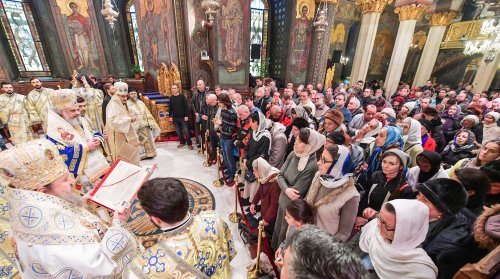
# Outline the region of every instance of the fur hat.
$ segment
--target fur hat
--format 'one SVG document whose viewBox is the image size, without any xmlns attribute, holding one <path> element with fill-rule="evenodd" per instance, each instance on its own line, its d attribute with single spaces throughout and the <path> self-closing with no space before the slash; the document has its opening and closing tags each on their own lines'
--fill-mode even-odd
<svg viewBox="0 0 500 279">
<path fill-rule="evenodd" d="M 482 109 L 480 104 L 475 103 L 468 105 L 468 110 L 472 111 L 475 115 L 479 115 L 478 116 L 482 114 Z"/>
<path fill-rule="evenodd" d="M 336 131 L 333 132 L 328 134 L 327 137 L 327 138 L 332 140 L 335 144 L 342 145 L 344 144 L 346 140 L 346 139 L 342 132 Z"/>
<path fill-rule="evenodd" d="M 328 119 L 332 121 L 338 125 L 339 126 L 341 125 L 344 120 L 344 116 L 339 110 L 335 109 L 329 109 L 325 114 L 325 119 Z"/>
<path fill-rule="evenodd" d="M 424 183 L 417 184 L 416 189 L 422 194 L 441 212 L 446 216 L 451 216 L 459 212 L 463 208 L 464 208 L 467 202 L 467 194 L 464 187 L 458 182 L 454 180 L 446 178 L 439 178 L 435 179 L 429 180 Z"/>
</svg>

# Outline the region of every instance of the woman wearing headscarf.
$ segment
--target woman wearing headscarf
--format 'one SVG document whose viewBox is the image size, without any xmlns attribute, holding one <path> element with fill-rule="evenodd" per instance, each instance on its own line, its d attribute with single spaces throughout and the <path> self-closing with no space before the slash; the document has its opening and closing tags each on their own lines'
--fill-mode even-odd
<svg viewBox="0 0 500 279">
<path fill-rule="evenodd" d="M 477 116 L 472 114 L 468 114 L 470 115 L 467 115 L 460 121 L 461 129 L 464 129 L 471 130 L 474 134 L 476 138 L 476 141 L 481 143 L 483 140 L 483 124 Z"/>
<path fill-rule="evenodd" d="M 461 267 L 470 260 L 469 255 L 466 248 L 470 245 L 472 225 L 460 211 L 465 207 L 467 200 L 467 194 L 464 188 L 459 182 L 445 178 L 438 178 L 417 185 L 418 194 L 417 199 L 429 208 L 429 230 L 425 240 L 422 244 L 422 248 L 426 251 L 438 268 L 439 272 L 438 278 L 451 278 L 456 272 Z"/>
<path fill-rule="evenodd" d="M 260 186 L 252 201 L 250 208 L 250 212 L 253 214 L 257 214 L 256 207 L 260 201 L 261 207 L 260 212 L 262 220 L 263 220 L 266 232 L 271 235 L 274 227 L 278 208 L 278 201 L 281 190 L 280 189 L 277 181 L 277 177 L 279 174 L 279 169 L 273 167 L 263 158 L 257 158 L 252 164 L 254 174 L 258 181 Z"/>
<path fill-rule="evenodd" d="M 352 178 L 354 170 L 354 164 L 346 147 L 335 144 L 325 148 L 318 162 L 318 171 L 315 176 L 306 197 L 306 201 L 312 206 L 315 212 L 315 224 L 319 227 L 327 231 L 338 239 L 345 242 L 350 237 L 357 212 L 360 196 L 354 185 L 354 179 Z"/>
<path fill-rule="evenodd" d="M 441 156 L 437 152 L 424 150 L 417 156 L 416 161 L 417 166 L 410 168 L 407 175 L 407 180 L 410 187 L 416 191 L 416 185 L 419 183 L 423 183 L 429 180 L 437 178 L 448 178 L 448 176 L 441 165 Z"/>
<path fill-rule="evenodd" d="M 245 174 L 245 189 L 242 197 L 252 200 L 258 189 L 258 183 L 255 182 L 255 177 L 252 171 L 253 169 L 252 164 L 255 159 L 261 157 L 268 161 L 270 152 L 272 138 L 270 132 L 266 128 L 266 119 L 262 112 L 254 112 L 251 116 L 250 125 L 252 132 L 248 144 L 245 148 L 245 152 L 243 162 L 246 167 L 247 172 Z"/>
<path fill-rule="evenodd" d="M 429 210 L 423 203 L 413 200 L 401 200 L 397 199 L 384 204 L 381 211 L 377 216 L 377 218 L 368 223 L 362 230 L 359 243 L 360 249 L 368 254 L 370 262 L 378 277 L 383 279 L 404 278 L 433 279 L 437 277 L 438 269 L 432 260 L 420 246 L 425 239 L 429 226 L 428 222 L 429 214 Z"/>
<path fill-rule="evenodd" d="M 374 141 L 375 141 L 375 137 L 378 133 L 383 127 L 383 124 L 378 120 L 374 118 L 374 119 L 371 120 L 360 129 L 355 133 L 357 134 L 353 137 L 353 141 L 359 144 L 359 146 L 365 149 Z"/>
<path fill-rule="evenodd" d="M 286 207 L 289 201 L 305 197 L 305 196 L 318 169 L 316 157 L 316 151 L 320 149 L 326 142 L 325 136 L 312 129 L 304 128 L 300 131 L 295 143 L 293 152 L 289 154 L 280 171 L 278 178 L 278 183 L 282 191 L 279 198 L 279 206 L 272 242 L 272 246 L 275 250 L 284 239 L 287 229 L 287 224 L 284 217 Z"/>
<path fill-rule="evenodd" d="M 385 152 L 381 159 L 381 171 L 376 172 L 365 181 L 362 184 L 364 194 L 362 196 L 359 206 L 356 221 L 356 227 L 361 227 L 374 217 L 378 213 L 385 202 L 395 199 L 414 199 L 415 194 L 406 181 L 406 174 L 410 159 L 408 155 L 399 149 L 392 149 Z"/>
<path fill-rule="evenodd" d="M 459 105 L 451 105 L 448 109 L 443 111 L 440 116 L 443 122 L 442 126 L 443 134 L 444 138 L 446 142 L 450 142 L 453 138 L 456 133 L 460 128 L 461 113 L 461 109 Z"/>
<path fill-rule="evenodd" d="M 311 119 L 308 114 L 304 107 L 298 106 L 297 106 L 291 109 L 291 111 L 292 120 L 294 120 L 296 118 L 302 118 L 308 121 L 309 125 L 309 128 L 315 129 L 315 124 L 314 120 Z"/>
<path fill-rule="evenodd" d="M 423 150 L 421 139 L 421 126 L 420 122 L 412 118 L 408 117 L 403 120 L 402 124 L 403 130 L 403 138 L 405 142 L 403 149 L 403 151 L 409 155 L 411 159 L 411 163 L 409 167 L 416 166 L 416 158 Z"/>
<path fill-rule="evenodd" d="M 393 126 L 386 126 L 381 129 L 377 134 L 374 144 L 373 150 L 371 151 L 370 156 L 368 161 L 367 172 L 368 178 L 374 173 L 381 170 L 381 162 L 382 156 L 387 150 L 392 149 L 403 149 L 404 143 L 401 131 L 399 127 Z"/>
<path fill-rule="evenodd" d="M 416 109 L 415 110 L 416 103 L 414 102 L 408 102 L 404 104 L 403 105 L 399 113 L 398 112 L 398 117 L 403 119 L 407 117 L 411 117 L 414 113 Z"/>
<path fill-rule="evenodd" d="M 481 144 L 482 143 L 483 144 L 489 141 L 498 139 L 500 136 L 500 128 L 497 123 L 500 118 L 500 113 L 492 111 L 492 112 L 487 113 L 484 118 L 483 125 L 483 136 Z"/>
<path fill-rule="evenodd" d="M 469 130 L 462 129 L 457 132 L 455 136 L 453 141 L 446 146 L 441 153 L 442 160 L 445 165 L 445 168 L 449 168 L 455 164 L 459 161 L 465 158 L 472 158 L 476 155 L 472 151 L 477 149 L 477 147 L 474 142 L 475 142 L 475 136 L 473 132 Z"/>
</svg>

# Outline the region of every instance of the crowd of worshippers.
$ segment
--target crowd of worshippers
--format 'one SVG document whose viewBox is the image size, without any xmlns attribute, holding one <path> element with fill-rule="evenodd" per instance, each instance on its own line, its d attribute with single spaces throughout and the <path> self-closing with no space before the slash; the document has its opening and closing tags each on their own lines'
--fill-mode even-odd
<svg viewBox="0 0 500 279">
<path fill-rule="evenodd" d="M 499 244 L 500 237 L 500 126 L 500 103 L 499 92 L 474 93 L 471 85 L 460 85 L 456 90 L 446 86 L 435 86 L 429 81 L 423 87 L 411 89 L 408 84 L 402 84 L 397 92 L 389 97 L 383 89 L 359 81 L 351 87 L 342 84 L 332 88 L 288 84 L 280 90 L 272 79 L 257 79 L 251 94 L 243 98 L 232 89 L 226 90 L 217 85 L 211 93 L 202 81 L 198 81 L 192 100 L 198 134 L 207 136 L 209 143 L 201 136 L 197 139 L 201 145 L 209 146 L 211 163 L 216 164 L 216 149 L 220 147 L 226 185 L 232 187 L 237 175 L 242 192 L 240 201 L 246 208 L 247 226 L 254 230 L 262 219 L 274 252 L 274 261 L 282 271 L 282 277 L 287 278 L 361 278 L 366 270 L 381 278 L 452 278 L 465 264 L 478 262 Z M 294 234 L 308 224 L 313 224 L 346 245 L 336 244 L 340 252 L 331 251 L 316 233 L 311 238 L 301 244 L 293 244 Z M 332 265 L 352 264 L 352 269 Z"/>
<path fill-rule="evenodd" d="M 197 81 L 192 97 L 188 98 L 173 84 L 169 115 L 179 137 L 178 148 L 194 149 L 188 122 L 194 119 L 197 148 L 209 150 L 209 164 L 222 164 L 224 181 L 228 187 L 241 187 L 241 200 L 247 222 L 240 224 L 252 232 L 261 220 L 273 251 L 269 258 L 280 270 L 282 278 L 364 278 L 371 276 L 382 278 L 451 278 L 462 272 L 472 272 L 471 264 L 480 261 L 490 253 L 499 253 L 500 231 L 500 129 L 498 125 L 500 104 L 499 92 L 475 93 L 471 85 L 460 85 L 457 90 L 429 83 L 415 90 L 403 83 L 395 94 L 385 93 L 376 83 L 368 84 L 359 81 L 351 87 L 341 84 L 333 88 L 287 84 L 285 88 L 278 88 L 272 79 L 257 79 L 251 94 L 242 94 L 216 86 L 212 92 L 203 81 Z M 111 152 L 137 164 L 141 157 L 155 156 L 152 131 L 158 127 L 145 126 L 147 145 L 136 139 L 142 134 L 134 128 L 131 105 L 138 100 L 134 90 L 121 82 L 102 84 L 104 93 L 94 89 L 94 83 L 82 75 L 75 77 L 72 88 L 82 96 L 75 102 L 73 92 L 58 90 L 56 99 L 50 100 L 59 114 L 39 115 L 38 122 L 30 118 L 37 108 L 23 110 L 18 118 L 11 117 L 0 107 L 0 120 L 8 125 L 11 141 L 16 147 L 0 152 L 0 174 L 14 190 L 8 196 L 11 207 L 11 221 L 20 266 L 29 278 L 40 278 L 58 271 L 97 276 L 122 275 L 126 278 L 135 278 L 151 272 L 187 274 L 185 278 L 230 278 L 229 262 L 236 253 L 228 225 L 210 211 L 193 217 L 188 212 L 188 195 L 179 179 L 164 178 L 148 181 L 138 193 L 139 202 L 156 226 L 161 228 L 168 238 L 142 253 L 137 250 L 137 241 L 124 224 L 129 217 L 118 213 L 110 223 L 98 222 L 98 217 L 85 209 L 71 205 L 71 201 L 85 202 L 70 193 L 75 184 L 67 169 L 77 177 L 101 175 L 101 169 L 80 158 L 85 167 L 71 170 L 74 151 L 79 145 L 72 146 L 67 134 L 61 133 L 51 142 L 33 139 L 26 127 L 40 122 L 50 138 L 51 118 L 94 132 L 89 134 L 94 150 L 81 149 L 86 152 L 107 154 L 99 150 L 107 138 L 101 120 L 127 119 L 126 131 L 118 123 L 111 131 L 114 142 L 130 142 L 129 132 L 134 131 L 135 148 L 110 147 Z M 184 250 L 202 240 L 216 252 L 217 257 L 199 259 Z M 8 101 L 23 96 L 13 92 L 12 84 L 3 83 L 0 104 L 5 99 L 5 106 L 18 103 Z M 42 96 L 43 88 L 38 78 L 31 81 L 37 91 L 32 97 Z M 39 226 L 42 212 L 57 222 Z M 156 266 L 161 257 L 169 257 L 169 269 Z M 84 115 L 88 124 L 73 125 L 71 119 Z M 81 239 L 85 241 L 68 249 L 68 243 Z M 172 254 L 167 245 L 184 248 Z M 53 145 L 57 140 L 68 141 L 68 145 Z M 214 233 L 204 225 L 211 222 Z M 181 234 L 183 242 L 175 243 Z M 54 214 L 60 210 L 68 215 Z M 77 104 L 79 112 L 72 111 Z"/>
</svg>

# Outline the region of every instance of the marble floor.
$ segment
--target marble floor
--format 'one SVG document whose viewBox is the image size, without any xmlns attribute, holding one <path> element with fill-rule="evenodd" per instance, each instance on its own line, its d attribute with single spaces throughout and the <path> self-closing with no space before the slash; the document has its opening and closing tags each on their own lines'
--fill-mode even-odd
<svg viewBox="0 0 500 279">
<path fill-rule="evenodd" d="M 247 278 L 246 273 L 246 266 L 251 262 L 250 254 L 247 248 L 245 247 L 240 235 L 236 224 L 229 222 L 228 216 L 234 209 L 234 188 L 230 188 L 226 186 L 218 188 L 214 187 L 212 183 L 216 178 L 216 171 L 215 166 L 209 167 L 203 167 L 204 155 L 198 154 L 196 150 L 189 150 L 187 146 L 179 149 L 176 147 L 179 142 L 163 142 L 156 144 L 157 150 L 157 155 L 154 159 L 141 161 L 141 165 L 150 165 L 156 162 L 158 169 L 153 173 L 152 177 L 172 177 L 187 178 L 198 182 L 204 185 L 214 194 L 216 206 L 215 211 L 225 220 L 231 229 L 237 252 L 237 256 L 232 260 L 231 264 L 232 278 L 237 279 Z"/>
</svg>

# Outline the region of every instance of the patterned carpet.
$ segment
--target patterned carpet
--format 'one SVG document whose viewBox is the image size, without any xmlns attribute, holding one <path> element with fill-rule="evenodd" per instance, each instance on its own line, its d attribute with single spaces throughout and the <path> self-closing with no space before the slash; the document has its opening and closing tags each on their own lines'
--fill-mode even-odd
<svg viewBox="0 0 500 279">
<path fill-rule="evenodd" d="M 149 216 L 147 216 L 138 203 L 138 199 L 132 203 L 131 210 L 131 216 L 128 222 L 129 226 L 143 246 L 146 248 L 150 247 L 158 242 L 161 231 L 150 220 Z M 196 215 L 200 212 L 208 210 L 215 210 L 215 199 L 210 190 L 203 185 L 193 180 L 183 178 L 179 178 L 187 189 L 189 196 L 189 210 L 192 215 Z"/>
</svg>

